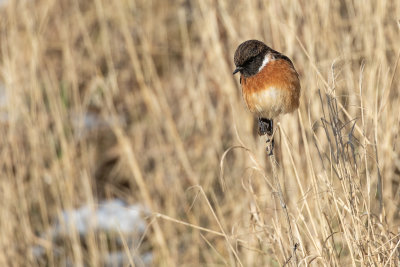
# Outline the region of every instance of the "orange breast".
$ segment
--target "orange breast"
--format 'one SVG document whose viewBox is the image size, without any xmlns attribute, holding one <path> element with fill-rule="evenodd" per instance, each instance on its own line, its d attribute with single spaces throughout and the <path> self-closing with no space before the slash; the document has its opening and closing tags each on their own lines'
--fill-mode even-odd
<svg viewBox="0 0 400 267">
<path fill-rule="evenodd" d="M 272 119 L 282 114 L 294 111 L 299 106 L 300 88 L 300 84 L 297 72 L 288 61 L 281 59 L 270 61 L 258 74 L 245 78 L 242 74 L 241 79 L 242 93 L 248 109 L 257 116 L 260 117 Z"/>
</svg>

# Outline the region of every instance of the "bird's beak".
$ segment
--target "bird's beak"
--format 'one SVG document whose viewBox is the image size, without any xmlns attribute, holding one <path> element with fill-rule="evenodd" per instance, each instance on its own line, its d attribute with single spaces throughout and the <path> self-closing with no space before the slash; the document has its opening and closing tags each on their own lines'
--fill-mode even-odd
<svg viewBox="0 0 400 267">
<path fill-rule="evenodd" d="M 238 67 L 234 70 L 233 75 L 242 70 L 243 68 L 239 66 L 240 67 Z"/>
</svg>

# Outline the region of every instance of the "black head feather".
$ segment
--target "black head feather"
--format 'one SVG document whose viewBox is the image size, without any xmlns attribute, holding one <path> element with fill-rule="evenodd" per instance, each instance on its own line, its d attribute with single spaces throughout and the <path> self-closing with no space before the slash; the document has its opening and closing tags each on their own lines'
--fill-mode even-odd
<svg viewBox="0 0 400 267">
<path fill-rule="evenodd" d="M 258 73 L 259 69 L 262 65 L 264 59 L 267 54 L 270 54 L 272 59 L 278 59 L 278 58 L 286 60 L 292 65 L 293 65 L 289 58 L 274 50 L 269 47 L 262 42 L 257 40 L 248 40 L 239 45 L 235 53 L 234 57 L 234 61 L 236 68 L 233 74 L 240 72 L 245 76 L 243 77 L 249 77 Z"/>
<path fill-rule="evenodd" d="M 235 73 L 239 71 L 246 77 L 248 77 L 256 74 L 261 66 L 266 54 L 270 48 L 262 42 L 257 40 L 248 40 L 239 45 L 235 53 L 234 58 L 234 62 L 237 68 L 235 71 Z"/>
</svg>

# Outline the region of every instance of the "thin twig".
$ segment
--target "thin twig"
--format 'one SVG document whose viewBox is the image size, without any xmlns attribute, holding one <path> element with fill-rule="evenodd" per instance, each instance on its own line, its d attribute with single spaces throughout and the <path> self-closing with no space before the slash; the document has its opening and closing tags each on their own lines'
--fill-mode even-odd
<svg viewBox="0 0 400 267">
<path fill-rule="evenodd" d="M 278 194 L 280 203 L 285 215 L 288 227 L 288 230 L 291 246 L 293 249 L 292 255 L 286 260 L 283 266 L 284 266 L 293 258 L 296 266 L 298 265 L 298 261 L 296 252 L 298 245 L 294 240 L 292 229 L 288 212 L 287 207 L 287 206 L 283 197 L 283 193 L 281 187 L 278 177 L 278 173 L 277 170 L 278 164 L 276 160 L 273 152 L 273 148 L 274 148 L 273 144 L 274 132 L 272 135 L 267 137 L 271 141 L 267 142 L 267 149 L 266 147 L 267 154 L 272 166 L 273 176 L 273 177 L 277 191 L 278 189 Z"/>
<path fill-rule="evenodd" d="M 292 255 L 290 255 L 288 259 L 287 259 L 283 265 L 283 267 L 284 267 L 289 263 L 293 256 L 295 257 L 296 265 L 297 267 L 297 258 L 296 251 L 299 245 L 299 243 L 295 243 L 293 247 L 293 250 Z"/>
</svg>

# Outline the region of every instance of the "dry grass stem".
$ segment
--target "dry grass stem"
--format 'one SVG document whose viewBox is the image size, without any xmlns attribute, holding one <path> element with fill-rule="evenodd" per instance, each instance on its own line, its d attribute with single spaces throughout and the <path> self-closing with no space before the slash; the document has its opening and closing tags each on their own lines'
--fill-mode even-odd
<svg viewBox="0 0 400 267">
<path fill-rule="evenodd" d="M 0 184 L 0 266 L 280 266 L 285 265 L 312 266 L 399 266 L 400 192 L 400 49 L 400 1 L 291 1 L 166 1 L 42 0 L 20 1 L 5 0 L 0 2 L 0 163 L 2 173 Z M 257 136 L 256 121 L 243 104 L 238 77 L 233 76 L 233 54 L 238 45 L 247 39 L 258 39 L 291 58 L 300 76 L 302 90 L 299 111 L 275 119 L 278 128 L 273 157 L 265 158 L 265 140 Z"/>
</svg>

